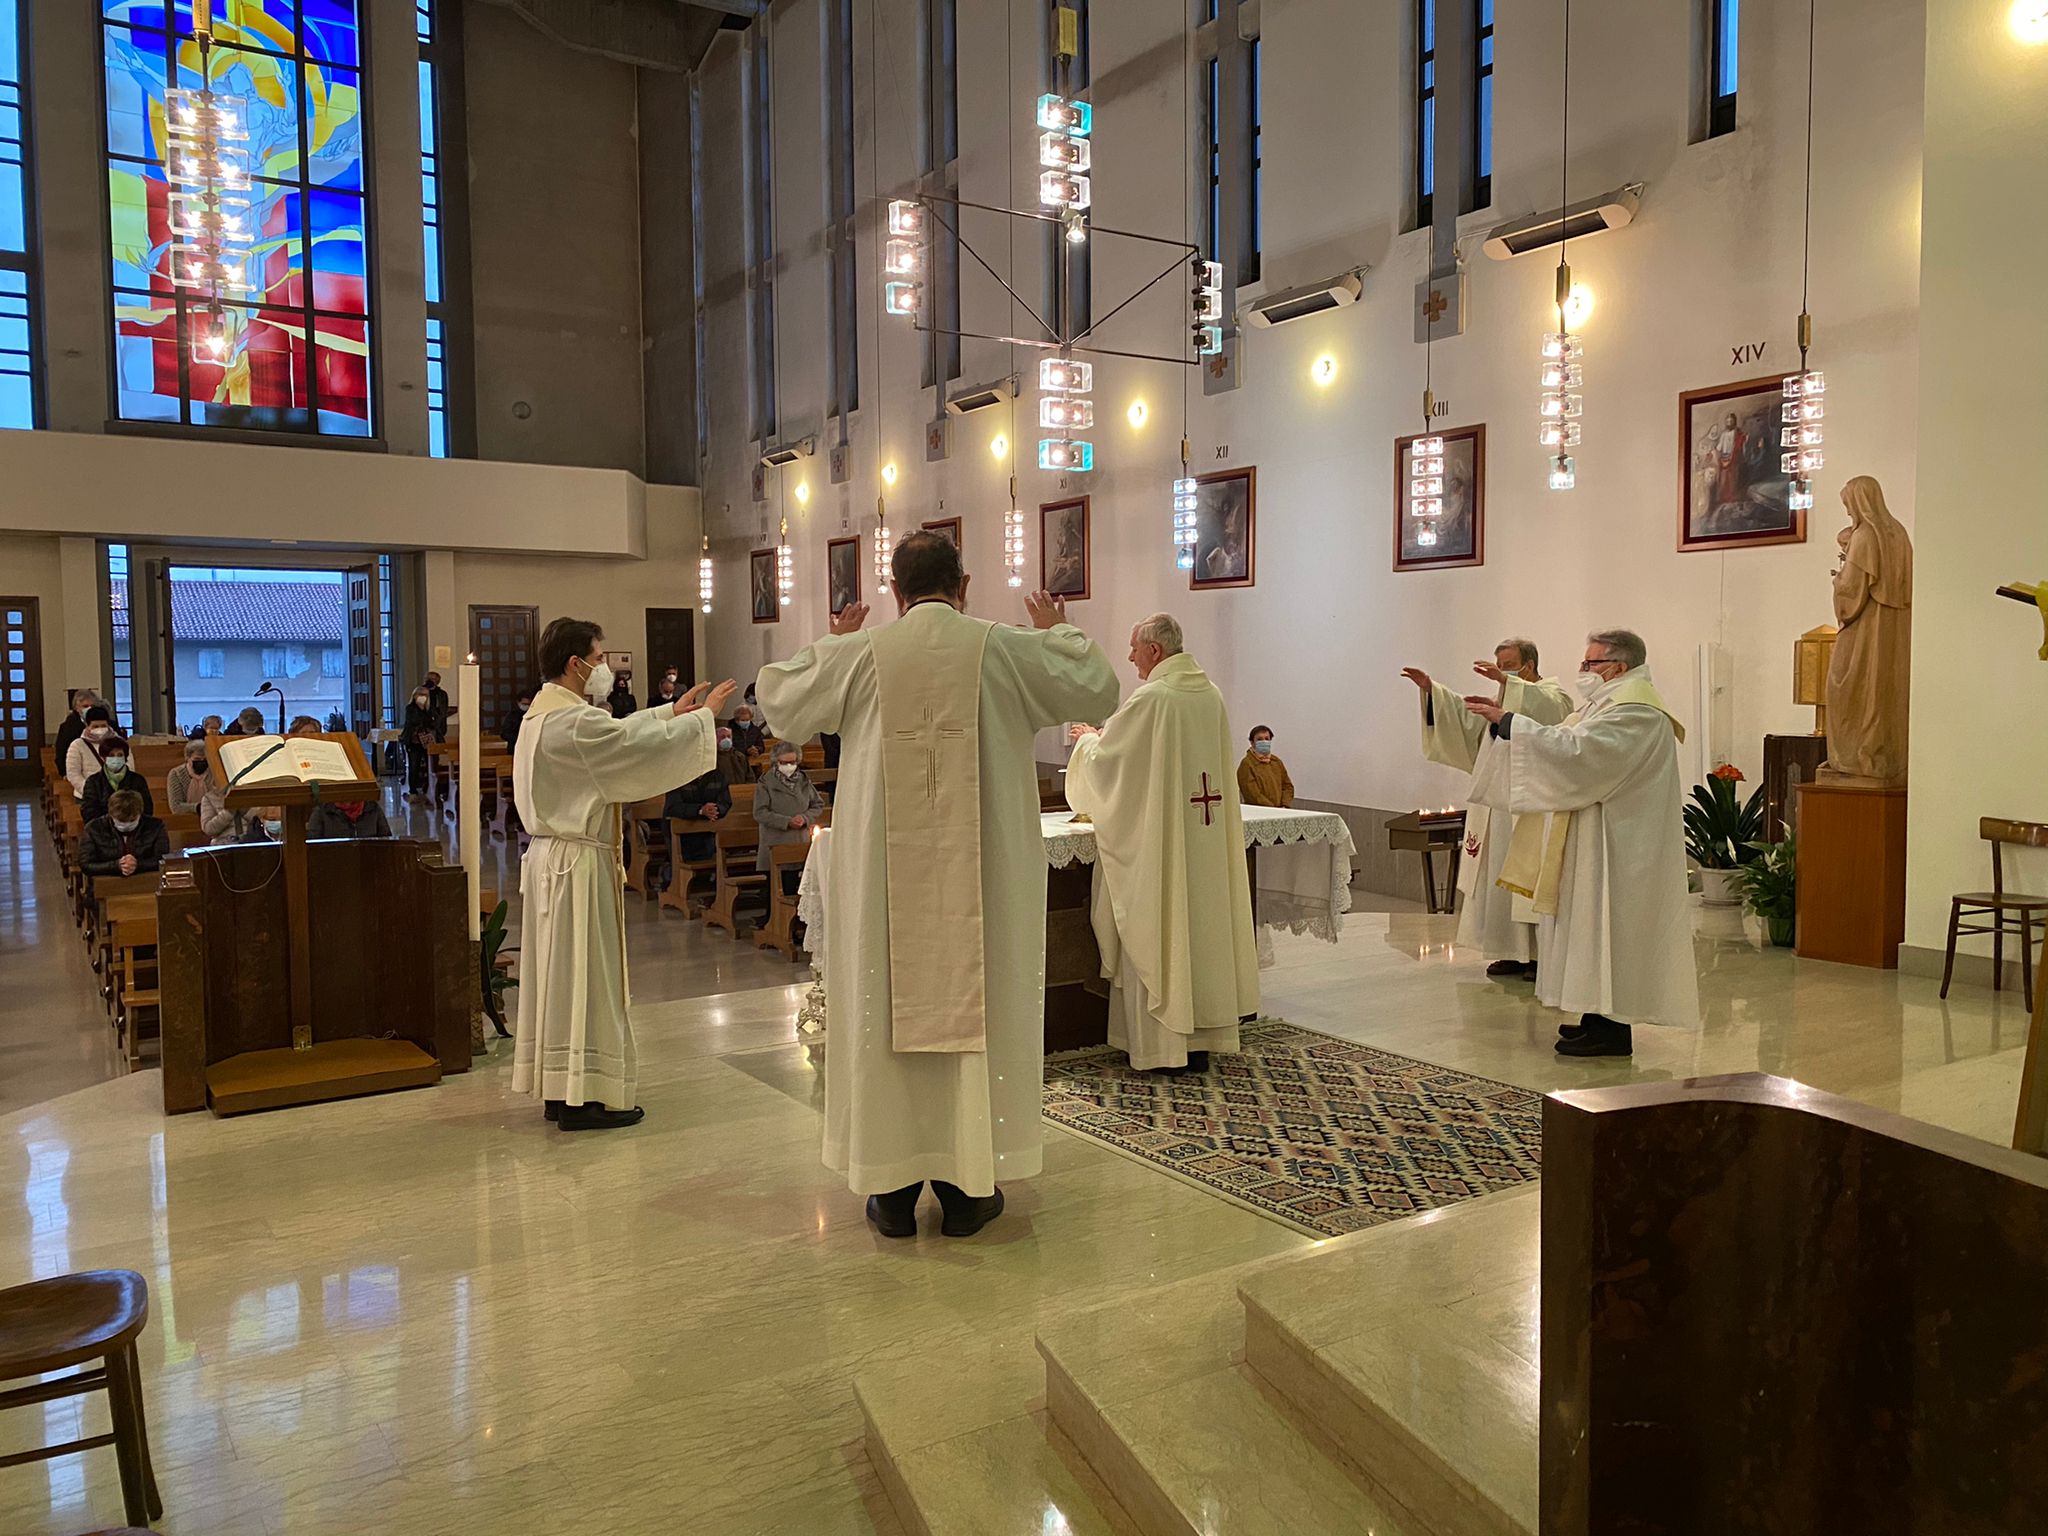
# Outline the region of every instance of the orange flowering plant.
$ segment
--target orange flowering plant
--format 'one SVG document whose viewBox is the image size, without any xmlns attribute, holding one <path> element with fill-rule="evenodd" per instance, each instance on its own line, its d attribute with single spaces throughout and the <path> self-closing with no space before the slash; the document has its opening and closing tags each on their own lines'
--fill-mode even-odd
<svg viewBox="0 0 2048 1536">
<path fill-rule="evenodd" d="M 1745 801 L 1740 800 L 1734 786 L 1744 778 L 1734 766 L 1724 763 L 1713 770 L 1706 783 L 1694 786 L 1689 803 L 1683 807 L 1687 853 L 1700 869 L 1733 869 L 1749 863 L 1759 857 L 1756 846 L 1762 839 L 1762 791 L 1760 787 Z"/>
</svg>

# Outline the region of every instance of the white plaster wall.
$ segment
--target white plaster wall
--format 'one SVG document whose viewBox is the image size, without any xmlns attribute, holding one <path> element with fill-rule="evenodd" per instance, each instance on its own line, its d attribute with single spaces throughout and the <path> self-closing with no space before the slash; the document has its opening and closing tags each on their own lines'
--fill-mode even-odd
<svg viewBox="0 0 2048 1536">
<path fill-rule="evenodd" d="M 2039 299 L 2042 245 L 2048 241 L 2048 204 L 2043 201 L 2043 145 L 2048 143 L 2048 46 L 2023 47 L 2006 28 L 2006 0 L 1951 0 L 1928 26 L 1926 210 L 1921 297 L 1927 327 L 1919 407 L 1930 452 L 1921 466 L 1916 543 L 1912 732 L 1909 797 L 1908 945 L 1938 951 L 1943 944 L 1951 892 L 1989 889 L 1988 849 L 1976 836 L 1982 815 L 2048 821 L 2048 669 L 2034 655 L 2043 638 L 2039 617 L 1991 594 L 2005 581 L 2048 581 L 2048 520 L 2040 489 L 2048 477 L 2047 313 Z M 2048 890 L 2048 857 L 2023 854 L 2007 864 L 2013 888 Z"/>
<path fill-rule="evenodd" d="M 1093 496 L 1094 599 L 1074 614 L 1120 653 L 1131 621 L 1160 606 L 1175 611 L 1242 724 L 1270 722 L 1305 796 L 1390 808 L 1455 797 L 1460 779 L 1418 759 L 1403 663 L 1453 673 L 1509 631 L 1537 638 L 1551 670 L 1570 676 L 1589 625 L 1638 627 L 1678 712 L 1697 720 L 1694 656 L 1709 641 L 1731 652 L 1733 759 L 1754 777 L 1764 733 L 1811 729 L 1811 713 L 1789 703 L 1792 640 L 1827 617 L 1838 486 L 1856 472 L 1877 474 L 1910 527 L 1915 496 L 1923 4 L 1877 0 L 1819 17 L 1812 310 L 1833 406 L 1822 503 L 1805 546 L 1677 554 L 1678 394 L 1792 366 L 1799 299 L 1806 6 L 1785 0 L 1745 5 L 1739 131 L 1689 145 L 1692 6 L 1585 0 L 1574 7 L 1573 196 L 1645 180 L 1644 210 L 1631 228 L 1573 245 L 1574 274 L 1595 289 L 1578 491 L 1549 494 L 1534 430 L 1537 338 L 1546 327 L 1554 254 L 1495 264 L 1476 252 L 1480 231 L 1556 201 L 1559 0 L 1501 7 L 1494 208 L 1472 216 L 1468 334 L 1436 348 L 1435 381 L 1456 425 L 1488 424 L 1486 566 L 1421 575 L 1391 572 L 1392 440 L 1417 429 L 1424 354 L 1411 342 L 1411 293 L 1427 267 L 1427 233 L 1400 231 L 1407 179 L 1404 6 L 1339 0 L 1265 0 L 1264 246 L 1267 287 L 1279 289 L 1369 262 L 1364 301 L 1339 313 L 1245 336 L 1242 389 L 1189 409 L 1196 468 L 1258 467 L 1258 587 L 1188 593 L 1164 543 L 1181 426 L 1182 369 L 1098 358 L 1098 473 L 1073 480 Z M 863 407 L 853 422 L 853 481 L 830 488 L 823 456 L 772 476 L 765 510 L 749 494 L 736 43 L 721 39 L 704 68 L 711 446 L 706 492 L 722 597 L 710 629 L 713 665 L 745 675 L 823 629 L 825 543 L 846 523 L 871 535 L 880 466 L 898 465 L 891 526 L 962 515 L 978 612 L 1020 615 L 998 572 L 1009 467 L 987 451 L 997 431 L 1033 451 L 1033 398 L 955 423 L 951 460 L 927 466 L 921 432 L 934 398 L 918 388 L 921 338 L 893 318 L 877 330 L 873 213 L 913 177 L 919 119 L 913 0 L 878 0 L 879 47 L 858 7 Z M 1172 6 L 1093 7 L 1096 221 L 1178 237 L 1184 225 L 1183 46 Z M 783 435 L 823 418 L 825 344 L 817 0 L 789 0 L 775 11 Z M 1012 206 L 1032 199 L 1036 164 L 1026 113 L 1043 86 L 1036 7 L 960 6 L 962 196 Z M 745 560 L 786 505 L 798 554 L 797 602 L 775 626 L 748 622 Z M 1100 332 L 1104 345 L 1173 351 L 1181 333 L 1180 285 L 1171 279 Z M 968 239 L 1035 304 L 1040 290 L 1036 231 L 1020 227 L 1013 260 L 1000 219 L 970 214 Z M 1171 252 L 1096 240 L 1097 315 L 1163 267 Z M 990 279 L 967 282 L 967 327 L 1006 332 L 1013 322 Z M 1009 371 L 1006 347 L 968 343 L 963 383 Z M 1019 493 L 1027 511 L 1060 492 L 1056 479 L 1025 467 Z M 1328 351 L 1340 366 L 1328 389 L 1310 383 L 1309 364 Z M 1764 342 L 1763 364 L 1732 365 L 1732 347 Z M 1151 408 L 1141 432 L 1123 414 L 1135 396 Z"/>
</svg>

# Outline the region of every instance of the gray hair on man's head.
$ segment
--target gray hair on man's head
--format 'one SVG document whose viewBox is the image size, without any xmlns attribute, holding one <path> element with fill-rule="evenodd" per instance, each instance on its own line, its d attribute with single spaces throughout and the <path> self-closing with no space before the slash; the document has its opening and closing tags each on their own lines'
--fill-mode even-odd
<svg viewBox="0 0 2048 1536">
<path fill-rule="evenodd" d="M 791 759 L 801 759 L 801 749 L 799 744 L 792 740 L 785 739 L 776 741 L 772 754 L 773 759 L 779 761 L 786 758 Z"/>
<path fill-rule="evenodd" d="M 1179 655 L 1183 648 L 1183 633 L 1180 625 L 1171 615 L 1161 612 L 1152 615 L 1140 621 L 1136 628 L 1136 641 L 1156 645 L 1167 655 Z"/>
<path fill-rule="evenodd" d="M 1498 643 L 1495 649 L 1496 653 L 1505 650 L 1512 650 L 1517 654 L 1518 666 L 1540 667 L 1538 652 L 1535 643 L 1525 638 L 1511 637 Z"/>
<path fill-rule="evenodd" d="M 1647 650 L 1644 640 L 1636 633 L 1624 628 L 1591 633 L 1588 637 L 1590 643 L 1599 645 L 1608 651 L 1611 659 L 1622 663 L 1631 670 L 1644 665 L 1647 659 Z"/>
</svg>

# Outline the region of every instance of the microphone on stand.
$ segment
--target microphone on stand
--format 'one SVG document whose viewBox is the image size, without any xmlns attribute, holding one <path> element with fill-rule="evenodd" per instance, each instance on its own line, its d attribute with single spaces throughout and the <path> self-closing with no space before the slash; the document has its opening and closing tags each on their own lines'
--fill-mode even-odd
<svg viewBox="0 0 2048 1536">
<path fill-rule="evenodd" d="M 267 693 L 276 695 L 278 700 L 278 733 L 281 737 L 286 734 L 286 699 L 283 691 L 276 686 L 274 682 L 266 680 L 252 696 L 261 696 Z"/>
</svg>

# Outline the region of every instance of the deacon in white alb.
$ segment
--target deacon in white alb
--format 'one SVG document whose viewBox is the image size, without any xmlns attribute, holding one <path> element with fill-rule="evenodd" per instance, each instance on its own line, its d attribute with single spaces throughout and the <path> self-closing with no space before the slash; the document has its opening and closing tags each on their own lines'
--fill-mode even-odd
<svg viewBox="0 0 2048 1536">
<path fill-rule="evenodd" d="M 825 1161 L 867 1199 L 867 1216 L 886 1237 L 912 1237 L 923 1181 L 933 1181 L 947 1235 L 972 1235 L 1003 1208 L 998 1180 L 1033 1176 L 1042 1163 L 1043 985 L 1046 872 L 1033 742 L 1037 731 L 1068 719 L 1098 717 L 1114 707 L 1118 689 L 1109 660 L 1042 592 L 1027 601 L 1034 630 L 995 625 L 962 612 L 967 584 L 956 547 L 937 534 L 914 533 L 896 545 L 892 566 L 899 619 L 871 633 L 857 633 L 868 611 L 855 603 L 832 620 L 833 635 L 762 671 L 757 688 L 768 724 L 782 740 L 833 732 L 843 738 L 827 891 Z"/>
<path fill-rule="evenodd" d="M 1518 819 L 1501 882 L 1531 899 L 1539 918 L 1537 996 L 1544 1005 L 1583 1016 L 1578 1024 L 1562 1024 L 1556 1050 L 1567 1056 L 1629 1055 L 1634 1023 L 1698 1027 L 1699 1008 L 1683 847 L 1682 788 L 1676 749 L 1684 733 L 1649 676 L 1644 642 L 1633 632 L 1614 629 L 1589 636 L 1579 681 L 1587 702 L 1563 725 L 1549 726 L 1512 714 L 1489 696 L 1465 700 L 1509 745 L 1509 807 Z"/>
<path fill-rule="evenodd" d="M 1472 774 L 1458 884 L 1463 901 L 1459 941 L 1497 959 L 1487 967 L 1488 976 L 1535 979 L 1535 914 L 1529 900 L 1496 885 L 1509 846 L 1508 748 L 1489 732 L 1486 721 L 1466 708 L 1463 698 L 1419 668 L 1405 668 L 1402 673 L 1420 689 L 1424 757 Z M 1493 662 L 1474 662 L 1473 671 L 1500 685 L 1499 703 L 1503 710 L 1548 726 L 1561 722 L 1573 711 L 1570 696 L 1554 679 L 1541 679 L 1536 645 L 1515 637 L 1495 646 Z"/>
<path fill-rule="evenodd" d="M 1171 616 L 1157 613 L 1134 628 L 1130 654 L 1142 684 L 1100 731 L 1078 728 L 1067 780 L 1068 803 L 1093 821 L 1097 848 L 1091 915 L 1110 991 L 1109 1038 L 1139 1070 L 1204 1071 L 1211 1051 L 1236 1052 L 1240 1019 L 1258 1012 L 1259 990 L 1239 792 L 1233 771 L 1235 741 L 1221 694 L 1183 648 L 1180 626 Z"/>
<path fill-rule="evenodd" d="M 619 804 L 657 795 L 708 772 L 716 760 L 715 715 L 735 691 L 735 684 L 699 685 L 667 709 L 618 718 L 587 700 L 610 692 L 610 668 L 602 659 L 602 631 L 595 623 L 558 617 L 543 631 L 538 654 L 545 682 L 524 718 L 514 751 L 514 801 L 532 841 L 521 863 L 521 888 L 524 901 L 513 1088 L 544 1099 L 547 1116 L 566 1130 L 613 1128 L 640 1121 L 635 1047 L 628 1015 Z"/>
</svg>

